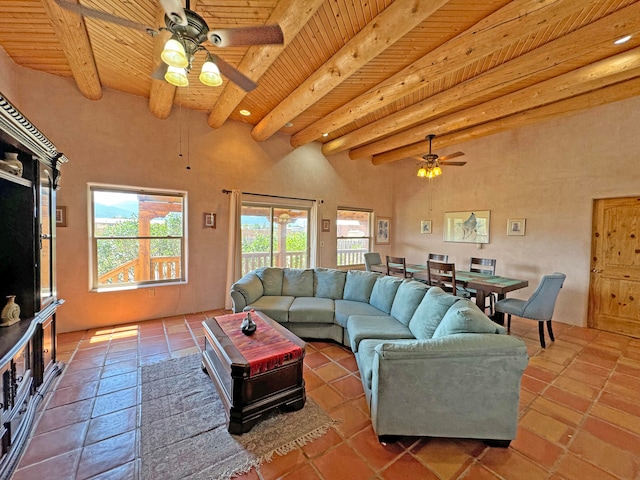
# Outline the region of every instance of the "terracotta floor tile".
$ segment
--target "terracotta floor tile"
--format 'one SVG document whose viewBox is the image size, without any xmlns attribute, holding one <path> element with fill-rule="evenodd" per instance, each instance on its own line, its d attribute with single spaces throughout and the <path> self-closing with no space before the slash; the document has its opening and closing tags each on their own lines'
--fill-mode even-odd
<svg viewBox="0 0 640 480">
<path fill-rule="evenodd" d="M 352 355 L 346 357 L 338 359 L 337 362 L 338 363 L 345 368 L 351 372 L 357 372 L 358 368 L 357 363 L 354 356 Z"/>
<path fill-rule="evenodd" d="M 484 456 L 479 460 L 483 465 L 490 470 L 507 479 L 525 479 L 529 480 L 546 479 L 548 475 L 547 471 L 533 461 L 529 459 L 513 448 L 490 448 Z"/>
<path fill-rule="evenodd" d="M 306 456 L 312 459 L 322 454 L 331 448 L 332 448 L 343 442 L 343 438 L 338 434 L 334 428 L 330 428 L 325 435 L 301 447 Z"/>
<path fill-rule="evenodd" d="M 588 399 L 595 399 L 599 395 L 600 389 L 583 383 L 584 382 L 567 377 L 559 377 L 553 382 L 553 386 L 558 387 Z"/>
<path fill-rule="evenodd" d="M 598 400 L 598 403 L 609 406 L 622 411 L 630 414 L 637 417 L 640 417 L 640 405 L 637 400 L 638 396 L 634 399 L 624 398 L 614 394 L 604 391 Z"/>
<path fill-rule="evenodd" d="M 406 453 L 385 469 L 383 471 L 380 475 L 384 480 L 405 480 L 410 479 L 433 480 L 439 479 L 439 477 L 425 466 L 419 461 L 419 460 L 407 453 Z"/>
<path fill-rule="evenodd" d="M 313 369 L 315 369 L 330 362 L 330 359 L 320 352 L 313 352 L 313 353 L 305 355 L 304 362 L 308 366 Z"/>
<path fill-rule="evenodd" d="M 23 468 L 18 468 L 11 477 L 11 480 L 25 480 L 48 479 L 52 477 L 52 472 L 55 472 L 55 477 L 61 479 L 74 479 L 77 465 L 81 453 L 81 449 L 78 449 L 53 457 L 45 459 L 39 463 L 31 464 Z"/>
<path fill-rule="evenodd" d="M 360 431 L 368 425 L 370 425 L 370 418 L 357 408 L 350 403 L 346 403 L 338 407 L 330 412 L 332 418 L 338 422 L 334 428 L 340 433 L 343 438 L 348 438 Z"/>
<path fill-rule="evenodd" d="M 551 400 L 545 396 L 546 397 L 539 397 L 531 404 L 531 408 L 543 414 L 561 421 L 572 426 L 578 425 L 581 421 L 583 417 L 582 413 L 562 405 Z"/>
<path fill-rule="evenodd" d="M 637 400 L 640 396 L 640 377 L 636 377 L 620 373 L 614 372 L 609 379 L 604 389 L 606 392 L 610 392 L 622 397 L 632 400 Z"/>
<path fill-rule="evenodd" d="M 538 412 L 534 410 L 529 410 L 520 420 L 519 425 L 551 441 L 560 445 L 565 445 L 569 439 L 572 433 L 572 429 L 566 424 L 560 421 Z"/>
<path fill-rule="evenodd" d="M 640 417 L 635 416 L 609 407 L 599 403 L 594 405 L 594 406 L 589 413 L 594 416 L 608 421 L 613 424 L 640 435 Z"/>
<path fill-rule="evenodd" d="M 511 447 L 517 450 L 538 464 L 547 469 L 550 469 L 564 453 L 565 449 L 558 445 L 532 432 L 525 428 L 519 428 L 515 439 L 511 442 Z"/>
<path fill-rule="evenodd" d="M 587 432 L 579 431 L 575 436 L 570 446 L 570 450 L 579 457 L 621 478 L 627 479 L 632 479 L 637 478 L 640 471 L 640 458 L 627 451 L 622 450 L 602 440 Z"/>
<path fill-rule="evenodd" d="M 341 395 L 329 386 L 328 385 L 324 385 L 320 387 L 315 389 L 308 393 L 320 407 L 329 412 L 344 401 Z"/>
<path fill-rule="evenodd" d="M 98 390 L 98 395 L 102 395 L 124 389 L 134 387 L 137 385 L 138 377 L 138 370 L 126 373 L 101 379 Z"/>
<path fill-rule="evenodd" d="M 325 385 L 325 382 L 313 371 L 309 369 L 305 369 L 303 376 L 305 381 L 305 388 L 307 392 L 308 392 L 322 385 Z"/>
<path fill-rule="evenodd" d="M 107 439 L 135 429 L 136 427 L 137 407 L 134 406 L 129 408 L 121 410 L 94 418 L 90 421 L 84 444 L 87 445 Z"/>
<path fill-rule="evenodd" d="M 608 480 L 614 480 L 616 477 L 606 472 L 600 468 L 568 452 L 561 460 L 556 472 L 565 480 L 583 480 L 587 479 Z"/>
<path fill-rule="evenodd" d="M 473 463 L 465 473 L 463 477 L 466 480 L 503 480 L 503 478 L 497 475 L 486 468 L 482 465 L 477 463 Z"/>
<path fill-rule="evenodd" d="M 373 476 L 374 472 L 356 453 L 349 445 L 342 443 L 312 461 L 324 480 L 344 480 L 347 472 L 349 480 L 368 480 Z M 403 478 L 421 478 L 408 476 Z"/>
<path fill-rule="evenodd" d="M 306 463 L 292 472 L 284 476 L 282 480 L 321 480 L 318 474 L 310 463 Z"/>
<path fill-rule="evenodd" d="M 84 447 L 82 453 L 78 467 L 77 480 L 83 480 L 98 474 L 105 472 L 134 460 L 136 448 L 136 432 L 132 431 Z"/>
<path fill-rule="evenodd" d="M 110 364 L 105 366 L 103 370 L 102 377 L 103 378 L 111 376 L 120 375 L 131 372 L 136 371 L 138 366 L 136 359 L 132 359 Z"/>
<path fill-rule="evenodd" d="M 95 404 L 92 413 L 92 418 L 96 417 L 134 406 L 137 404 L 137 388 L 130 388 L 107 394 L 96 397 Z"/>
<path fill-rule="evenodd" d="M 525 374 L 538 380 L 546 383 L 550 383 L 556 377 L 556 373 L 547 369 L 541 367 L 530 362 L 525 370 Z"/>
<path fill-rule="evenodd" d="M 136 479 L 136 465 L 134 461 L 133 461 L 117 467 L 93 477 L 91 477 L 91 480 L 132 480 Z"/>
<path fill-rule="evenodd" d="M 368 463 L 373 469 L 377 471 L 382 469 L 390 464 L 404 453 L 404 448 L 396 442 L 384 445 L 379 442 L 378 437 L 371 426 L 367 427 L 350 438 L 348 442 L 351 447 L 359 453 Z"/>
<path fill-rule="evenodd" d="M 352 399 L 364 394 L 362 383 L 360 379 L 352 375 L 347 376 L 331 382 L 331 386 L 336 390 L 346 399 Z"/>
<path fill-rule="evenodd" d="M 57 384 L 57 388 L 62 388 L 70 386 L 99 380 L 102 373 L 102 367 L 97 367 L 79 371 L 66 373 L 66 367 L 63 371 L 62 376 Z"/>
<path fill-rule="evenodd" d="M 89 420 L 94 402 L 93 397 L 80 401 L 52 408 L 45 410 L 41 416 L 35 431 L 38 435 L 77 423 Z"/>
<path fill-rule="evenodd" d="M 559 388 L 552 384 L 545 392 L 544 397 L 557 403 L 572 409 L 578 412 L 585 413 L 592 404 L 591 400 L 574 394 L 566 390 Z"/>
<path fill-rule="evenodd" d="M 25 467 L 81 448 L 83 443 L 85 433 L 88 426 L 88 422 L 80 422 L 52 431 L 38 435 L 32 437 L 27 448 L 20 461 L 19 467 Z"/>
<path fill-rule="evenodd" d="M 411 453 L 425 464 L 442 479 L 453 479 L 458 477 L 474 460 L 473 452 L 478 448 L 478 441 L 468 442 L 462 442 L 451 439 L 435 438 L 412 449 Z"/>
<path fill-rule="evenodd" d="M 629 432 L 600 419 L 592 417 L 587 417 L 583 427 L 584 431 L 589 433 L 606 442 L 615 446 L 620 449 L 629 451 L 640 458 L 640 436 Z"/>
<path fill-rule="evenodd" d="M 271 462 L 265 463 L 260 466 L 259 470 L 263 480 L 273 480 L 281 478 L 285 473 L 297 469 L 307 461 L 301 449 L 298 448 L 285 455 L 274 455 Z"/>
<path fill-rule="evenodd" d="M 342 359 L 351 358 L 353 357 L 351 351 L 347 349 L 336 344 L 334 344 L 324 349 L 323 348 L 323 353 L 331 358 L 335 361 Z"/>
<path fill-rule="evenodd" d="M 548 384 L 535 378 L 528 375 L 522 375 L 521 386 L 524 389 L 536 394 L 539 394 L 543 392 L 545 388 L 547 388 Z"/>
<path fill-rule="evenodd" d="M 192 337 L 181 339 L 169 339 L 169 347 L 171 351 L 175 351 L 193 347 L 197 345 Z"/>
<path fill-rule="evenodd" d="M 48 404 L 47 405 L 48 408 L 52 408 L 87 399 L 92 398 L 96 395 L 98 385 L 98 381 L 93 381 L 62 388 L 56 388 L 53 392 Z"/>
</svg>

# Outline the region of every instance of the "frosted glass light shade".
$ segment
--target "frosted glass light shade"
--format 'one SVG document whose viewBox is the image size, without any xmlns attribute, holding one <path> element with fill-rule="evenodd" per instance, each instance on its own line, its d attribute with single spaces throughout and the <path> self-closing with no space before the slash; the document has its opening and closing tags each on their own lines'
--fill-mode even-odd
<svg viewBox="0 0 640 480">
<path fill-rule="evenodd" d="M 433 170 L 434 176 L 438 176 L 442 174 L 442 171 L 440 167 L 438 166 L 436 166 Z"/>
<path fill-rule="evenodd" d="M 189 64 L 184 47 L 180 41 L 173 37 L 167 41 L 161 55 L 162 60 L 169 66 L 180 68 L 186 68 Z"/>
<path fill-rule="evenodd" d="M 189 83 L 186 70 L 183 68 L 178 68 L 173 66 L 169 66 L 166 73 L 164 77 L 167 82 L 178 87 L 183 87 L 188 86 Z"/>
<path fill-rule="evenodd" d="M 427 177 L 427 171 L 424 167 L 420 167 L 417 173 L 418 178 L 419 177 L 423 177 L 421 178 Z"/>
<path fill-rule="evenodd" d="M 223 82 L 219 69 L 216 64 L 209 60 L 208 60 L 203 64 L 201 72 L 199 76 L 199 80 L 205 85 L 214 87 L 222 84 Z"/>
</svg>

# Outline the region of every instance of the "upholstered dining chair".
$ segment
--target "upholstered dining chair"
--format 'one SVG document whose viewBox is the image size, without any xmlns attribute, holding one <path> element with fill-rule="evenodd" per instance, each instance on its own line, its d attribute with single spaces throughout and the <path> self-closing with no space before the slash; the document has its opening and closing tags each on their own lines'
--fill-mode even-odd
<svg viewBox="0 0 640 480">
<path fill-rule="evenodd" d="M 546 348 L 544 332 L 544 323 L 546 322 L 550 340 L 554 342 L 554 337 L 551 323 L 556 301 L 560 290 L 567 275 L 556 272 L 552 274 L 543 276 L 538 286 L 535 291 L 528 300 L 524 300 L 509 298 L 497 301 L 494 308 L 498 312 L 506 313 L 508 315 L 507 324 L 507 330 L 510 331 L 511 316 L 515 315 L 522 318 L 537 320 L 539 323 L 539 329 L 540 343 L 543 348 Z"/>
<path fill-rule="evenodd" d="M 378 265 L 382 264 L 381 257 L 379 253 L 375 252 L 370 252 L 364 254 L 365 265 L 366 271 L 371 271 L 371 266 L 374 265 Z"/>
<path fill-rule="evenodd" d="M 427 263 L 428 284 L 432 286 L 437 286 L 441 288 L 445 291 L 461 297 L 468 298 L 470 297 L 469 293 L 465 290 L 457 286 L 455 272 L 455 264 L 428 260 Z"/>
<path fill-rule="evenodd" d="M 475 257 L 471 257 L 470 262 L 469 271 L 491 275 L 495 275 L 496 263 L 496 259 Z M 495 293 L 491 293 L 485 298 L 485 310 L 489 307 L 489 315 L 493 315 L 495 312 L 495 303 L 497 300 L 497 296 Z M 471 297 L 475 297 L 476 293 L 474 289 L 467 288 L 466 290 L 470 293 Z M 488 300 L 489 305 L 486 304 Z"/>
<path fill-rule="evenodd" d="M 439 254 L 429 253 L 428 256 L 428 260 L 431 260 L 441 262 L 448 262 L 448 255 L 444 254 Z"/>
<path fill-rule="evenodd" d="M 406 269 L 406 261 L 405 257 L 400 257 L 386 256 L 387 274 L 388 275 L 402 276 L 404 278 L 411 278 L 412 274 L 408 273 Z"/>
</svg>

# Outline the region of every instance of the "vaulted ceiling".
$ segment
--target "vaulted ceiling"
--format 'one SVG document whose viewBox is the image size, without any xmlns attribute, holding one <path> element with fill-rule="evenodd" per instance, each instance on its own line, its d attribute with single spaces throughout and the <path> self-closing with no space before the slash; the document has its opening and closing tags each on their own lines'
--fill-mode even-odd
<svg viewBox="0 0 640 480">
<path fill-rule="evenodd" d="M 428 152 L 427 134 L 435 134 L 434 151 L 463 141 L 571 113 L 640 94 L 640 0 L 192 0 L 189 8 L 203 17 L 211 28 L 279 23 L 284 33 L 284 45 L 220 48 L 209 45 L 209 49 L 259 84 L 250 94 L 226 80 L 221 87 L 206 87 L 196 79 L 205 56 L 196 57 L 188 87 L 177 87 L 152 78 L 166 35 L 153 37 L 143 32 L 61 9 L 54 0 L 3 0 L 0 4 L 0 45 L 19 66 L 73 78 L 81 95 L 99 102 L 105 87 L 148 98 L 151 114 L 166 119 L 179 105 L 208 112 L 208 124 L 215 129 L 229 119 L 250 123 L 255 141 L 264 141 L 278 131 L 290 135 L 293 147 L 319 140 L 326 155 L 348 150 L 350 158 L 381 164 Z M 156 0 L 73 0 L 84 6 L 157 28 L 164 24 L 164 12 Z M 625 44 L 613 43 L 625 35 L 633 35 Z M 251 112 L 250 116 L 241 116 L 240 109 Z"/>
</svg>

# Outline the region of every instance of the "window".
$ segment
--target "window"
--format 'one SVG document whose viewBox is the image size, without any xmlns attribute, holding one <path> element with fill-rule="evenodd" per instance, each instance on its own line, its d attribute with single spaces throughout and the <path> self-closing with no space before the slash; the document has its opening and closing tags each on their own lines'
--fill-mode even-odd
<svg viewBox="0 0 640 480">
<path fill-rule="evenodd" d="M 297 268 L 307 268 L 310 264 L 310 233 L 309 229 L 312 205 L 301 205 L 301 201 L 288 204 L 284 199 L 282 204 L 267 204 L 260 202 L 243 202 L 241 214 L 242 248 L 242 271 L 243 275 L 257 268 L 267 266 Z"/>
<path fill-rule="evenodd" d="M 186 281 L 186 270 L 185 266 L 186 250 L 185 234 L 186 192 L 170 191 L 154 191 L 135 188 L 90 185 L 91 213 L 91 256 L 92 274 L 91 289 L 96 290 L 103 290 L 165 284 Z"/>
<path fill-rule="evenodd" d="M 364 254 L 370 251 L 371 239 L 371 218 L 372 212 L 368 210 L 360 210 L 344 208 L 339 208 L 337 212 L 337 266 L 347 266 L 364 264 Z"/>
</svg>

